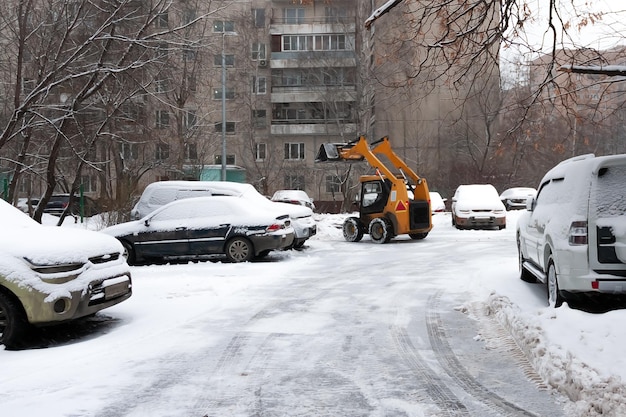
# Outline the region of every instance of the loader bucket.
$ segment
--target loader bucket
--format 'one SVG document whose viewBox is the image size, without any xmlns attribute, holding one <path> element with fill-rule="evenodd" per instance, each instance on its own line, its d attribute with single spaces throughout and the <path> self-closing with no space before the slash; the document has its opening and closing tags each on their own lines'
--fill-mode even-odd
<svg viewBox="0 0 626 417">
<path fill-rule="evenodd" d="M 329 143 L 323 143 L 320 147 L 315 159 L 316 162 L 337 161 L 341 160 L 337 144 Z"/>
</svg>

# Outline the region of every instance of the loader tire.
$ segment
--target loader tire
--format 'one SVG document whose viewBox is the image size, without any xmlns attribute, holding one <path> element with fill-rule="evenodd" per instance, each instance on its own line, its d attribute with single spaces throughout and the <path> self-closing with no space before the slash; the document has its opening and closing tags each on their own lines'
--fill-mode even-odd
<svg viewBox="0 0 626 417">
<path fill-rule="evenodd" d="M 344 221 L 342 229 L 343 229 L 343 235 L 346 241 L 353 242 L 357 242 L 361 240 L 364 234 L 364 227 L 360 219 L 356 217 L 349 217 Z"/>
<path fill-rule="evenodd" d="M 375 218 L 370 222 L 369 227 L 369 233 L 372 240 L 376 243 L 386 243 L 390 241 L 393 236 L 393 226 L 387 219 L 383 218 Z"/>
</svg>

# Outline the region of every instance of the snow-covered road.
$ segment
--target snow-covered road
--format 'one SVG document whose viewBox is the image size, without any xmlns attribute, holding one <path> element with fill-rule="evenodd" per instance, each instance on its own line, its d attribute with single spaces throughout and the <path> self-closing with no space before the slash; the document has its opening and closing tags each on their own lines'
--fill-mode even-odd
<svg viewBox="0 0 626 417">
<path fill-rule="evenodd" d="M 518 280 L 514 227 L 517 213 L 512 212 L 507 229 L 500 231 L 458 231 L 451 226 L 448 214 L 434 216 L 435 230 L 423 241 L 414 241 L 402 236 L 383 246 L 370 242 L 367 235 L 360 243 L 345 242 L 338 227 L 343 216 L 320 216 L 320 234 L 308 242 L 305 250 L 275 253 L 263 261 L 243 264 L 203 263 L 134 267 L 134 297 L 85 323 L 44 331 L 47 348 L 16 352 L 0 350 L 0 416 L 9 417 L 26 416 L 248 416 L 588 416 L 605 407 L 606 415 L 619 416 L 625 401 L 619 375 L 606 375 L 579 362 L 568 347 L 553 346 L 541 327 L 545 319 L 570 324 L 580 312 L 564 307 L 555 312 L 548 309 L 543 288 Z M 589 400 L 609 384 L 613 398 Z M 570 363 L 550 364 L 561 355 Z M 609 312 L 623 318 L 624 311 Z"/>
</svg>

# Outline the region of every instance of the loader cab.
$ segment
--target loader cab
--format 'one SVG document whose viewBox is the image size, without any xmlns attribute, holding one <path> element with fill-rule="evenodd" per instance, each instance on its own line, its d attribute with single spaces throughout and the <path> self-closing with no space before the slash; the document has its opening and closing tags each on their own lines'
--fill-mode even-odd
<svg viewBox="0 0 626 417">
<path fill-rule="evenodd" d="M 360 211 L 363 214 L 379 213 L 383 212 L 387 203 L 389 197 L 391 186 L 391 182 L 386 179 L 384 181 L 378 177 L 374 177 L 374 179 L 368 180 L 362 180 L 361 188 Z"/>
</svg>

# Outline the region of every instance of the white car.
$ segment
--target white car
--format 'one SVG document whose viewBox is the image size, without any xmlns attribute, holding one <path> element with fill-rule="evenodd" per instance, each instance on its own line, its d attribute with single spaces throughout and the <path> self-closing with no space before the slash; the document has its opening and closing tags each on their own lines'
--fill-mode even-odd
<svg viewBox="0 0 626 417">
<path fill-rule="evenodd" d="M 429 191 L 430 199 L 431 211 L 433 214 L 436 213 L 441 213 L 445 212 L 446 208 L 446 207 L 445 203 L 447 199 L 442 198 L 439 192 L 435 192 L 431 191 L 430 193 Z"/>
<path fill-rule="evenodd" d="M 527 202 L 528 199 L 536 196 L 537 190 L 533 188 L 527 187 L 515 187 L 504 190 L 500 195 L 500 198 L 507 210 L 524 209 L 526 208 Z"/>
<path fill-rule="evenodd" d="M 123 256 L 123 247 L 116 239 L 98 232 L 75 228 L 63 228 L 41 225 L 19 210 L 0 199 L 0 226 L 3 234 L 0 240 L 0 341 L 9 349 L 25 348 L 24 341 L 30 326 L 43 326 L 64 322 L 93 314 L 123 301 L 131 296 L 132 290 L 130 269 Z"/>
<path fill-rule="evenodd" d="M 145 189 L 140 198 L 131 212 L 131 219 L 136 220 L 145 216 L 161 206 L 173 201 L 186 198 L 210 196 L 232 196 L 247 199 L 253 206 L 263 207 L 269 210 L 273 210 L 280 214 L 287 212 L 291 219 L 291 225 L 294 229 L 295 235 L 293 247 L 298 248 L 302 247 L 306 240 L 317 233 L 317 226 L 313 216 L 313 212 L 309 207 L 279 202 L 272 202 L 260 193 L 250 184 L 226 181 L 161 181 L 149 184 Z"/>
<path fill-rule="evenodd" d="M 562 162 L 547 172 L 539 184 L 537 196 L 529 201 L 526 212 L 519 217 L 517 225 L 517 239 L 521 279 L 528 282 L 539 281 L 547 285 L 549 302 L 552 306 L 558 306 L 568 298 L 580 295 L 617 294 L 626 294 L 626 154 L 598 157 L 588 155 L 572 158 Z"/>
<path fill-rule="evenodd" d="M 488 228 L 493 228 L 504 229 L 506 226 L 506 210 L 495 188 L 490 184 L 469 184 L 467 185 L 460 185 L 457 189 L 452 199 L 451 211 L 452 213 L 452 223 L 457 229 L 479 228 L 483 229 Z"/>
<path fill-rule="evenodd" d="M 271 196 L 271 201 L 302 205 L 310 208 L 315 211 L 315 206 L 312 198 L 310 198 L 306 192 L 302 190 L 278 190 Z"/>
</svg>

